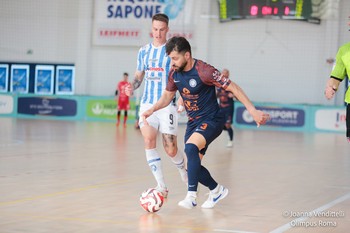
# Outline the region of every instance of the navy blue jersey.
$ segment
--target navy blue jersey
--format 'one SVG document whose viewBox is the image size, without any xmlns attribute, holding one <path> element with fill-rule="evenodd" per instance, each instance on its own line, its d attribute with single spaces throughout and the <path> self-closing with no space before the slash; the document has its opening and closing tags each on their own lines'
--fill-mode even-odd
<svg viewBox="0 0 350 233">
<path fill-rule="evenodd" d="M 228 78 L 224 76 L 214 67 L 200 60 L 195 60 L 194 65 L 190 71 L 177 72 L 174 70 L 170 71 L 168 82 L 166 90 L 170 91 L 174 91 L 178 90 L 184 102 L 184 105 L 190 120 L 200 120 L 203 116 L 207 119 L 214 118 L 220 109 L 217 101 L 216 92 L 216 87 L 226 89 L 231 82 Z"/>
</svg>

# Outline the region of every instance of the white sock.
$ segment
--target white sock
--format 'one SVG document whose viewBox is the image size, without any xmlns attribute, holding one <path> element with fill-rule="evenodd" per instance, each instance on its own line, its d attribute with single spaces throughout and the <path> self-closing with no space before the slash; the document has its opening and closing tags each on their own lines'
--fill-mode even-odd
<svg viewBox="0 0 350 233">
<path fill-rule="evenodd" d="M 185 183 L 188 183 L 188 179 L 187 172 L 185 168 L 185 162 L 183 153 L 179 152 L 173 157 L 171 157 L 172 162 L 175 164 L 179 171 L 182 179 Z"/>
<path fill-rule="evenodd" d="M 188 191 L 187 194 L 187 196 L 189 196 L 195 199 L 197 198 L 197 191 Z"/>
<path fill-rule="evenodd" d="M 215 194 L 220 191 L 219 190 L 220 185 L 218 184 L 214 189 L 210 191 L 211 193 Z"/>
<path fill-rule="evenodd" d="M 161 158 L 160 158 L 156 149 L 145 149 L 146 154 L 146 158 L 149 166 L 157 182 L 158 186 L 158 187 L 162 188 L 166 188 L 166 187 L 162 170 Z"/>
</svg>

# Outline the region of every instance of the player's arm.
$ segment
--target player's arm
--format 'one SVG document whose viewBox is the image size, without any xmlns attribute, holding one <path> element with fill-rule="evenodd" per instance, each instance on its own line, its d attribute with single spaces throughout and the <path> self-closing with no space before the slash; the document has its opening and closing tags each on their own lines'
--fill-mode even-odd
<svg viewBox="0 0 350 233">
<path fill-rule="evenodd" d="M 240 86 L 233 82 L 229 82 L 231 83 L 227 86 L 226 90 L 231 92 L 246 108 L 248 111 L 253 117 L 259 128 L 259 126 L 266 123 L 266 121 L 270 119 L 270 118 L 269 114 L 267 114 L 259 110 L 257 110 L 248 97 L 245 93 Z"/>
<path fill-rule="evenodd" d="M 136 71 L 134 76 L 134 80 L 130 83 L 132 84 L 127 86 L 126 85 L 125 92 L 127 96 L 132 96 L 134 90 L 138 89 L 142 83 L 145 73 L 144 71 Z"/>
<path fill-rule="evenodd" d="M 345 79 L 347 73 L 346 71 L 346 67 L 344 63 L 342 58 L 347 51 L 348 49 L 345 47 L 341 47 L 338 51 L 336 56 L 335 63 L 332 70 L 330 77 L 326 84 L 325 91 L 325 95 L 327 99 L 331 99 L 335 94 L 338 88 L 341 81 Z"/>
<path fill-rule="evenodd" d="M 168 106 L 173 99 L 176 93 L 175 91 L 170 91 L 164 90 L 164 91 L 160 99 L 148 110 L 144 112 L 141 116 L 141 117 L 146 118 L 153 114 L 153 112 L 154 112 L 167 106 Z"/>
</svg>

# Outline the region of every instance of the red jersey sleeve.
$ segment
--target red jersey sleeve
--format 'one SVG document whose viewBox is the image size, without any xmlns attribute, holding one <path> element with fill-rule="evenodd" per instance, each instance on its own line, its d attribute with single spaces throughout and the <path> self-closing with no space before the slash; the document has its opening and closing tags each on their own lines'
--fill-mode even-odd
<svg viewBox="0 0 350 233">
<path fill-rule="evenodd" d="M 167 84 L 166 89 L 168 91 L 169 91 L 173 92 L 178 90 L 176 84 L 175 84 L 173 76 L 175 72 L 175 70 L 171 69 L 173 70 L 170 70 Z"/>
<path fill-rule="evenodd" d="M 205 84 L 210 85 L 214 85 L 220 88 L 226 89 L 229 85 L 231 82 L 231 80 L 227 77 L 223 75 L 214 67 L 200 60 L 199 59 L 196 65 L 197 66 L 196 68 L 201 79 Z"/>
</svg>

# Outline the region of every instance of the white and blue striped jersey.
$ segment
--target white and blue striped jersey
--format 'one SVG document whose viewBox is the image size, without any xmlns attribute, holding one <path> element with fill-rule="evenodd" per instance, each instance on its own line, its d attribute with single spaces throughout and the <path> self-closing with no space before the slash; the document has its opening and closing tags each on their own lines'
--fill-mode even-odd
<svg viewBox="0 0 350 233">
<path fill-rule="evenodd" d="M 150 43 L 140 48 L 138 55 L 137 64 L 137 70 L 145 72 L 144 80 L 145 82 L 143 95 L 141 99 L 141 104 L 153 104 L 157 102 L 161 96 L 166 87 L 168 80 L 168 75 L 170 68 L 171 59 L 167 56 L 165 48 L 165 44 L 159 47 L 155 47 Z"/>
</svg>

